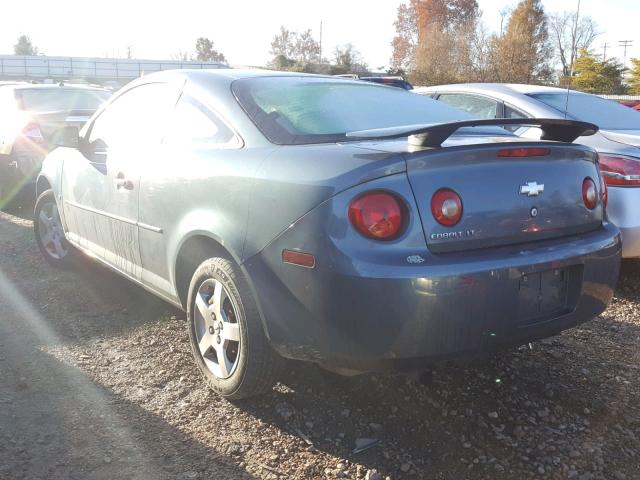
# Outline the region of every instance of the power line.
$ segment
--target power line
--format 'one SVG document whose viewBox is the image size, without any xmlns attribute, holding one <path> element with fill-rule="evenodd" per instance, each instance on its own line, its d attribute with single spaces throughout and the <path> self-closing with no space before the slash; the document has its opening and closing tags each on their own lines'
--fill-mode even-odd
<svg viewBox="0 0 640 480">
<path fill-rule="evenodd" d="M 623 67 L 626 68 L 626 64 L 627 48 L 631 46 L 633 44 L 633 40 L 622 40 L 618 42 L 620 43 L 619 44 L 624 50 L 623 63 Z"/>
</svg>

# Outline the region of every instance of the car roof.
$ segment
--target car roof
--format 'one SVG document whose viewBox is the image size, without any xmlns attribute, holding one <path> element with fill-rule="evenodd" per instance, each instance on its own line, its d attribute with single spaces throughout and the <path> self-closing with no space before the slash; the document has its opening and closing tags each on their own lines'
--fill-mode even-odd
<svg viewBox="0 0 640 480">
<path fill-rule="evenodd" d="M 146 83 L 156 81 L 170 81 L 180 79 L 184 79 L 192 81 L 196 83 L 216 81 L 221 82 L 230 83 L 236 80 L 248 78 L 285 77 L 298 77 L 321 78 L 344 81 L 350 81 L 350 79 L 340 78 L 334 76 L 271 70 L 253 69 L 214 68 L 216 69 L 191 69 L 169 70 L 151 73 L 140 78 L 134 82 Z"/>
<path fill-rule="evenodd" d="M 417 93 L 425 92 L 458 91 L 482 93 L 507 94 L 511 95 L 516 94 L 566 93 L 566 89 L 546 86 L 525 84 L 486 83 L 469 83 L 467 84 L 452 84 L 424 87 L 420 87 L 414 90 Z M 586 94 L 577 91 L 571 90 L 572 94 Z"/>
</svg>

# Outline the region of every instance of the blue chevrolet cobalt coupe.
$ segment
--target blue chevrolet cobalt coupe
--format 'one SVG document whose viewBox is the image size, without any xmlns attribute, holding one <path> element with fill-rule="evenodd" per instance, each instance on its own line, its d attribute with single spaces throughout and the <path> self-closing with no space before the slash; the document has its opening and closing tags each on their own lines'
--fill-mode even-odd
<svg viewBox="0 0 640 480">
<path fill-rule="evenodd" d="M 385 369 L 418 369 L 427 362 L 517 345 L 555 334 L 593 318 L 606 308 L 617 280 L 621 247 L 618 230 L 605 219 L 606 192 L 593 149 L 568 143 L 598 129 L 592 124 L 563 120 L 470 120 L 465 114 L 442 103 L 395 88 L 365 82 L 310 75 L 230 70 L 161 72 L 136 80 L 116 94 L 80 131 L 70 126 L 55 133 L 56 148 L 46 159 L 37 182 L 38 199 L 35 209 L 35 235 L 43 255 L 52 264 L 65 267 L 82 251 L 187 312 L 189 334 L 195 361 L 211 388 L 225 397 L 235 400 L 265 392 L 275 384 L 283 358 L 307 360 L 342 374 Z M 544 141 L 521 140 L 495 125 L 522 121 L 540 128 Z"/>
</svg>

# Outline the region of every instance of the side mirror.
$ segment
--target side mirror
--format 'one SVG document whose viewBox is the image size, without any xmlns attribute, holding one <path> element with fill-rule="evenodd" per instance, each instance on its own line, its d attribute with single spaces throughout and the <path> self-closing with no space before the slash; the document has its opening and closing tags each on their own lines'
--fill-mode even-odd
<svg viewBox="0 0 640 480">
<path fill-rule="evenodd" d="M 51 138 L 51 142 L 54 146 L 61 147 L 74 148 L 78 148 L 80 143 L 79 130 L 76 126 L 68 126 L 57 130 L 53 133 Z"/>
</svg>

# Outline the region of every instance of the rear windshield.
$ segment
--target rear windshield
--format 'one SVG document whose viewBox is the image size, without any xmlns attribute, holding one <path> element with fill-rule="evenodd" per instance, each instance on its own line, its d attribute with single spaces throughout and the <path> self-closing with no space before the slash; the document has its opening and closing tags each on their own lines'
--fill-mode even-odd
<svg viewBox="0 0 640 480">
<path fill-rule="evenodd" d="M 57 87 L 53 88 L 18 89 L 17 94 L 22 109 L 35 112 L 49 112 L 60 111 L 83 110 L 94 111 L 111 96 L 111 93 L 106 91 L 76 88 L 64 88 Z"/>
<path fill-rule="evenodd" d="M 640 130 L 640 113 L 628 107 L 621 105 L 614 101 L 591 95 L 573 92 L 569 96 L 567 112 L 568 116 L 576 120 L 585 121 L 598 125 L 602 130 Z M 540 93 L 538 94 L 529 94 L 529 96 L 558 110 L 564 114 L 567 103 L 566 93 Z"/>
<path fill-rule="evenodd" d="M 233 83 L 232 89 L 242 107 L 268 140 L 277 144 L 300 144 L 345 141 L 347 132 L 416 124 L 439 123 L 471 119 L 469 115 L 440 102 L 396 88 L 390 88 L 367 82 L 307 77 L 261 77 L 237 80 Z"/>
</svg>

